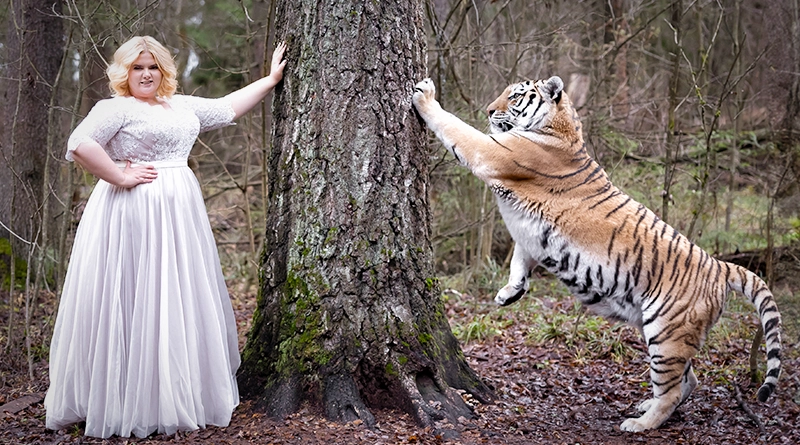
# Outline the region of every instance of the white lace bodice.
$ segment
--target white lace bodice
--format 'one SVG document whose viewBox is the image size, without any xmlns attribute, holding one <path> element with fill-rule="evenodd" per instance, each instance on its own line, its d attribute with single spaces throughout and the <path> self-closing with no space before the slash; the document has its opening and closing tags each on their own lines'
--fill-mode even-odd
<svg viewBox="0 0 800 445">
<path fill-rule="evenodd" d="M 99 101 L 80 124 L 75 129 L 69 138 L 66 159 L 72 161 L 72 152 L 83 142 L 94 141 L 101 145 L 114 161 L 146 162 L 187 158 L 197 137 L 200 132 L 231 125 L 235 115 L 228 98 L 211 99 L 182 95 L 175 95 L 165 101 L 170 108 L 149 105 L 132 97 L 116 97 Z"/>
</svg>

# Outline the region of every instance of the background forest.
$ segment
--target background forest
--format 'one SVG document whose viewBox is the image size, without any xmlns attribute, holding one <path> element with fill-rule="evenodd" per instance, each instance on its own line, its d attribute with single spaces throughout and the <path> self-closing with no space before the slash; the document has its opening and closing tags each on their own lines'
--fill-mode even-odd
<svg viewBox="0 0 800 445">
<path fill-rule="evenodd" d="M 606 169 L 614 183 L 709 252 L 758 270 L 772 284 L 786 327 L 784 342 L 796 356 L 800 302 L 800 181 L 800 0 L 599 0 L 574 2 L 501 0 L 420 0 L 427 22 L 428 75 L 435 81 L 442 106 L 481 130 L 488 128 L 484 109 L 510 82 L 560 75 L 581 117 L 590 152 Z M 275 42 L 273 0 L 61 0 L 10 0 L 0 5 L 0 168 L 0 386 L 20 385 L 20 376 L 40 380 L 73 234 L 95 179 L 64 159 L 67 136 L 96 101 L 109 96 L 104 70 L 115 49 L 132 35 L 150 34 L 173 49 L 180 72 L 180 92 L 216 98 L 265 74 Z M 436 268 L 451 315 L 467 311 L 471 318 L 451 320 L 454 332 L 465 343 L 497 336 L 509 323 L 487 304 L 505 279 L 513 246 L 488 188 L 453 160 L 430 135 L 430 188 Z M 262 107 L 225 129 L 201 135 L 189 160 L 202 186 L 227 281 L 236 305 L 246 308 L 238 316 L 240 336 L 246 335 L 258 280 L 259 259 L 265 232 L 266 166 L 271 144 L 270 97 Z M 552 316 L 543 323 L 549 328 L 530 333 L 536 340 L 576 341 L 580 336 L 578 312 L 567 305 L 565 326 L 556 326 Z M 532 292 L 545 300 L 565 293 L 543 273 Z M 752 319 L 741 337 L 752 337 Z M 285 75 L 293 76 L 291 59 Z M 617 330 L 606 324 L 596 329 Z"/>
</svg>

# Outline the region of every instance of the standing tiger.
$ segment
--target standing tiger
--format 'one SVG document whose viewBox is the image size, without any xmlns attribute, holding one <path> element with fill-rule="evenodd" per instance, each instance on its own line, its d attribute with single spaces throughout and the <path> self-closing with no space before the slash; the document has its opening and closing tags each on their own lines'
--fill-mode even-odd
<svg viewBox="0 0 800 445">
<path fill-rule="evenodd" d="M 758 399 L 765 402 L 775 388 L 780 372 L 780 316 L 770 290 L 758 276 L 742 267 L 713 258 L 645 207 L 614 186 L 603 169 L 588 155 L 579 120 L 558 76 L 541 81 L 527 81 L 510 85 L 488 108 L 492 134 L 484 134 L 442 109 L 435 99 L 435 86 L 429 78 L 416 84 L 412 100 L 418 113 L 456 159 L 492 188 L 508 230 L 516 243 L 511 262 L 509 283 L 498 291 L 495 301 L 501 305 L 511 304 L 527 292 L 529 274 L 537 262 L 560 279 L 588 309 L 613 320 L 624 321 L 640 330 L 648 349 L 654 397 L 637 405 L 643 416 L 624 420 L 620 428 L 625 431 L 640 431 L 659 427 L 691 393 L 698 383 L 691 362 L 722 312 L 730 289 L 743 293 L 755 307 L 764 329 L 768 356 L 766 380 L 758 392 Z"/>
</svg>

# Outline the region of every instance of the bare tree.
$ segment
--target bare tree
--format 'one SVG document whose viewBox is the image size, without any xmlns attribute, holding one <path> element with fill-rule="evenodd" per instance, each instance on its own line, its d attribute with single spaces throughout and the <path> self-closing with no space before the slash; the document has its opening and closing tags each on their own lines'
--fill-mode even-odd
<svg viewBox="0 0 800 445">
<path fill-rule="evenodd" d="M 0 220 L 7 224 L 9 228 L 25 239 L 30 241 L 39 229 L 42 222 L 41 208 L 45 177 L 53 178 L 54 171 L 44 172 L 48 150 L 48 131 L 41 131 L 48 128 L 49 107 L 53 98 L 53 87 L 60 68 L 63 55 L 63 29 L 60 17 L 61 2 L 46 0 L 20 0 L 11 3 L 12 9 L 8 16 L 7 47 L 8 61 L 5 65 L 0 88 L 4 95 L 0 133 L 0 182 L 6 191 L 0 195 Z M 0 229 L 2 237 L 8 237 L 8 232 Z"/>
<path fill-rule="evenodd" d="M 4 354 L 9 355 L 14 330 L 15 294 L 18 287 L 24 287 L 24 335 L 29 377 L 33 379 L 33 361 L 31 335 L 32 312 L 35 305 L 35 287 L 37 278 L 32 275 L 36 258 L 43 264 L 44 254 L 41 244 L 47 242 L 52 224 L 50 195 L 56 186 L 55 163 L 50 162 L 51 150 L 58 138 L 54 108 L 57 103 L 57 85 L 63 62 L 63 29 L 59 16 L 62 3 L 45 0 L 23 0 L 12 3 L 8 16 L 7 45 L 8 60 L 0 78 L 0 91 L 5 96 L 0 109 L 0 183 L 4 189 L 0 196 L 0 238 L 7 238 L 11 247 L 9 258 L 10 270 L 3 270 L 0 276 L 7 274 L 10 278 L 8 290 L 9 312 L 7 338 Z M 17 257 L 26 259 L 23 267 L 17 268 Z M 17 283 L 16 276 L 21 272 L 24 279 Z M 40 266 L 36 271 L 42 276 L 44 270 Z"/>
</svg>

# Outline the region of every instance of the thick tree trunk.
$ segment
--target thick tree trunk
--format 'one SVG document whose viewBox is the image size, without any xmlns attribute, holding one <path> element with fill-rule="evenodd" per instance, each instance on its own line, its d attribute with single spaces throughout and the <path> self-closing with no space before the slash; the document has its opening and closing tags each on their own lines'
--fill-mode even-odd
<svg viewBox="0 0 800 445">
<path fill-rule="evenodd" d="M 4 191 L 0 196 L 0 220 L 25 239 L 32 240 L 41 221 L 41 216 L 35 217 L 40 208 L 43 187 L 45 159 L 48 153 L 47 139 L 48 117 L 48 106 L 51 100 L 52 88 L 60 66 L 64 39 L 62 22 L 55 14 L 60 13 L 62 2 L 50 0 L 21 0 L 12 2 L 13 8 L 8 14 L 7 51 L 8 59 L 4 66 L 0 89 L 3 93 L 2 120 L 0 127 L 0 182 Z M 4 229 L 0 229 L 1 236 L 8 236 Z"/>
<path fill-rule="evenodd" d="M 346 421 L 358 419 L 373 424 L 372 408 L 399 408 L 412 414 L 421 424 L 433 426 L 438 419 L 454 420 L 472 413 L 454 388 L 463 389 L 485 402 L 492 394 L 468 366 L 445 317 L 433 268 L 427 183 L 429 171 L 426 136 L 410 102 L 414 82 L 425 75 L 425 40 L 420 3 L 410 0 L 380 2 L 293 0 L 279 3 L 276 18 L 278 39 L 288 42 L 286 75 L 275 96 L 273 150 L 269 159 L 269 189 L 265 249 L 261 258 L 260 295 L 238 380 L 244 397 L 257 398 L 270 415 L 282 417 L 298 409 L 303 400 L 323 409 L 328 418 Z"/>
</svg>

